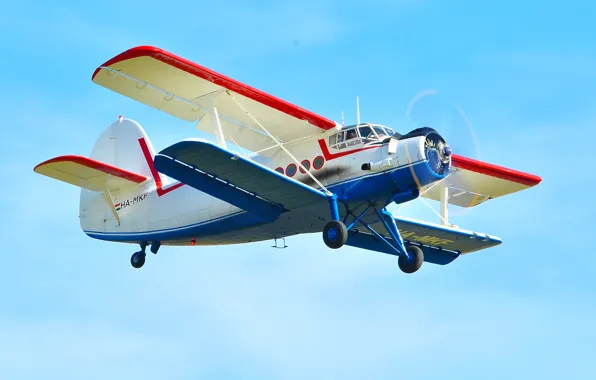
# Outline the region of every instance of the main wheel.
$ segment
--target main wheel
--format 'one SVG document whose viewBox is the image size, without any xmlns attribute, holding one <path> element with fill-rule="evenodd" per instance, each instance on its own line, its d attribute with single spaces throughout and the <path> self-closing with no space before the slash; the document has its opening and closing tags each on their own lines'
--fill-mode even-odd
<svg viewBox="0 0 596 380">
<path fill-rule="evenodd" d="M 340 221 L 329 221 L 325 226 L 323 232 L 323 239 L 325 243 L 329 248 L 336 249 L 340 248 L 344 245 L 347 240 L 347 231 L 346 227 L 344 223 Z"/>
<path fill-rule="evenodd" d="M 408 255 L 407 257 L 403 255 L 399 256 L 398 261 L 399 268 L 403 271 L 402 272 L 410 274 L 416 272 L 422 266 L 424 259 L 423 251 L 417 246 L 413 245 L 408 245 L 406 249 Z"/>
<path fill-rule="evenodd" d="M 135 252 L 131 257 L 131 265 L 135 268 L 140 268 L 144 265 L 145 261 L 146 254 L 144 252 L 140 251 L 139 252 Z"/>
</svg>

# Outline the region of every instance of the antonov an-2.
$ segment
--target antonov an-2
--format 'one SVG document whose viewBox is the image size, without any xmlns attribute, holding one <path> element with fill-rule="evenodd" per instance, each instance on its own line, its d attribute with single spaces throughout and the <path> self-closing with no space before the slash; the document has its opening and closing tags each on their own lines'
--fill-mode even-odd
<svg viewBox="0 0 596 380">
<path fill-rule="evenodd" d="M 334 250 L 346 245 L 398 256 L 399 268 L 406 273 L 416 272 L 424 261 L 441 265 L 448 264 L 461 255 L 500 244 L 501 240 L 494 236 L 462 229 L 448 223 L 447 206 L 473 207 L 493 198 L 516 192 L 540 184 L 541 177 L 456 155 L 438 132 L 430 128 L 419 128 L 403 135 L 385 126 L 368 123 L 344 126 L 163 50 L 142 45 L 121 53 L 96 69 L 92 77 L 93 82 L 186 121 L 196 123 L 198 129 L 213 135 L 215 140 L 189 139 L 178 142 L 156 153 L 144 129 L 135 121 L 120 117 L 100 135 L 88 157 L 69 155 L 53 158 L 37 165 L 35 172 L 81 187 L 80 204 L 80 223 L 84 232 L 94 239 L 139 244 L 141 250 L 132 254 L 131 263 L 136 269 L 144 265 L 147 246 L 155 254 L 162 245 L 193 245 L 202 246 L 246 243 L 267 240 L 281 240 L 297 234 L 321 233 L 325 244 Z M 440 202 L 440 223 L 436 224 L 394 216 L 386 206 L 412 201 L 421 196 Z"/>
</svg>

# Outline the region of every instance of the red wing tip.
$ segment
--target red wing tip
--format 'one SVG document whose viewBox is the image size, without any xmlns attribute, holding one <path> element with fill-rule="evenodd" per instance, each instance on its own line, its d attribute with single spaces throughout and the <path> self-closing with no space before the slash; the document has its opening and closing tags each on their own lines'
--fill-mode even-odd
<svg viewBox="0 0 596 380">
<path fill-rule="evenodd" d="M 453 154 L 452 161 L 455 167 L 460 167 L 460 168 L 491 176 L 500 178 L 514 182 L 526 185 L 530 187 L 535 186 L 542 182 L 542 178 L 538 176 L 508 168 L 461 156 Z"/>
<path fill-rule="evenodd" d="M 92 78 L 92 82 L 103 67 L 107 67 L 124 60 L 142 56 L 149 55 L 156 53 L 164 53 L 164 50 L 153 46 L 147 45 L 141 45 L 129 49 L 117 55 L 105 62 L 101 65 L 93 72 Z"/>
<path fill-rule="evenodd" d="M 43 166 L 54 163 L 63 162 L 75 162 L 80 163 L 77 161 L 88 160 L 92 160 L 82 156 L 72 155 L 63 155 L 65 156 L 54 157 L 56 158 L 49 159 L 40 163 L 34 167 L 34 171 L 37 172 L 37 169 Z"/>
</svg>

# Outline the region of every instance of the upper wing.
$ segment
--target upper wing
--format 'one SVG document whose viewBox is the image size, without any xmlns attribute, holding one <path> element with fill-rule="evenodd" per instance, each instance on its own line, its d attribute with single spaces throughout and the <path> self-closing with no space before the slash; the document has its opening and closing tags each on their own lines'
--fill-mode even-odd
<svg viewBox="0 0 596 380">
<path fill-rule="evenodd" d="M 538 184 L 542 181 L 540 177 L 530 174 L 453 154 L 452 159 L 452 173 L 441 184 L 449 187 L 449 197 L 448 202 L 462 207 L 472 207 L 491 199 L 529 188 Z M 440 186 L 429 185 L 430 190 L 424 193 L 423 196 L 434 200 L 440 200 Z"/>
<path fill-rule="evenodd" d="M 501 244 L 501 240 L 494 236 L 453 227 L 440 225 L 401 217 L 395 217 L 396 224 L 405 243 L 418 245 L 424 252 L 424 261 L 444 265 L 456 259 L 460 255 L 492 247 Z M 395 251 L 369 233 L 360 231 L 350 231 L 346 244 L 355 247 L 396 255 Z M 381 223 L 377 223 L 372 226 L 380 232 L 383 228 Z M 388 241 L 393 242 L 389 236 L 384 236 Z"/>
<path fill-rule="evenodd" d="M 41 163 L 34 168 L 35 172 L 63 181 L 88 190 L 103 192 L 103 191 L 117 188 L 133 184 L 141 183 L 148 179 L 147 177 L 94 160 L 86 157 L 71 155 L 67 155 L 54 158 Z"/>
<path fill-rule="evenodd" d="M 233 100 L 232 96 L 240 103 L 274 136 L 282 142 L 289 142 L 311 136 L 319 138 L 322 133 L 340 127 L 337 123 L 206 68 L 158 48 L 149 46 L 140 46 L 128 50 L 109 60 L 95 70 L 92 79 L 97 84 L 187 121 L 196 121 L 203 118 L 210 103 L 211 94 L 223 90 L 216 103 L 226 139 L 235 144 L 253 151 L 259 151 L 272 146 L 273 142 Z M 198 123 L 198 128 L 213 134 L 213 128 L 208 116 Z"/>
<path fill-rule="evenodd" d="M 319 202 L 327 202 L 327 197 L 320 191 L 278 173 L 253 161 L 239 156 L 208 141 L 202 140 L 186 140 L 175 144 L 161 151 L 155 158 L 155 166 L 158 171 L 178 180 L 201 191 L 268 220 L 274 220 L 283 212 Z"/>
</svg>

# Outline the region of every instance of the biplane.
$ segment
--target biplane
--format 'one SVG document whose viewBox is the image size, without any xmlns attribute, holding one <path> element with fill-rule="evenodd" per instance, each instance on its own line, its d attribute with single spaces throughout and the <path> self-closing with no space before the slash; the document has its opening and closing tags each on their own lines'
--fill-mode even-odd
<svg viewBox="0 0 596 380">
<path fill-rule="evenodd" d="M 474 207 L 492 199 L 532 187 L 542 182 L 540 177 L 457 155 L 436 129 L 425 127 L 402 134 L 386 126 L 368 123 L 345 126 L 156 47 L 140 46 L 123 52 L 98 67 L 91 78 L 97 84 L 195 125 L 198 129 L 211 135 L 212 139 L 191 138 L 176 143 L 156 153 L 144 129 L 136 121 L 120 117 L 98 137 L 89 157 L 65 155 L 42 162 L 34 168 L 35 172 L 81 187 L 79 224 L 88 237 L 109 241 L 138 244 L 141 248 L 131 256 L 131 265 L 136 268 L 144 266 L 147 246 L 153 254 L 163 246 L 204 246 L 248 243 L 266 240 L 283 241 L 289 236 L 321 232 L 324 245 L 333 249 L 350 246 L 397 256 L 399 268 L 406 273 L 416 272 L 424 261 L 445 266 L 461 255 L 499 245 L 502 240 L 488 234 L 462 229 L 449 223 L 447 206 Z M 431 223 L 396 216 L 387 210 L 388 206 L 412 201 L 420 196 L 440 202 L 439 222 Z"/>
</svg>

